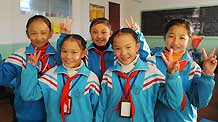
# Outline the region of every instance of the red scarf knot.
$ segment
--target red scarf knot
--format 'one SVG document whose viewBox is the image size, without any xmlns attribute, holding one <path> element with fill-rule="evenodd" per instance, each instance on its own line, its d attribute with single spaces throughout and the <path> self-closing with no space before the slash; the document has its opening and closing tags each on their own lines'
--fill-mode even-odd
<svg viewBox="0 0 218 122">
<path fill-rule="evenodd" d="M 100 59 L 101 71 L 102 74 L 105 72 L 106 68 L 105 64 L 104 55 L 107 51 L 106 50 L 102 51 L 98 50 L 97 48 L 93 48 L 93 49 L 96 53 L 100 55 Z"/>
</svg>

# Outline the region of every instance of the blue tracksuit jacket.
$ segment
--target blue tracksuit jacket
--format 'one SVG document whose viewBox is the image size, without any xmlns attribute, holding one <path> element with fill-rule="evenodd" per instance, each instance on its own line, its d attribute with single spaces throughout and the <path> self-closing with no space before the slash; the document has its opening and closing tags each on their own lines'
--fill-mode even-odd
<svg viewBox="0 0 218 122">
<path fill-rule="evenodd" d="M 29 101 L 27 102 L 22 99 L 20 93 L 20 89 L 21 73 L 24 68 L 25 68 L 28 57 L 28 55 L 34 53 L 34 49 L 32 45 L 30 44 L 28 47 L 19 49 L 14 52 L 13 54 L 8 57 L 4 63 L 0 63 L 0 85 L 7 86 L 11 86 L 11 84 L 10 84 L 12 80 L 15 80 L 13 84 L 15 97 L 14 101 L 14 105 L 16 113 L 16 116 L 18 120 L 18 122 L 41 122 L 45 120 L 46 116 L 43 100 L 41 99 L 37 101 Z M 50 54 L 48 59 L 48 63 L 53 67 L 56 64 L 55 59 L 55 49 L 50 45 L 46 51 L 46 54 Z"/>
<path fill-rule="evenodd" d="M 184 69 L 179 72 L 180 76 L 182 79 L 183 90 L 184 94 L 186 97 L 186 102 L 184 111 L 182 111 L 182 106 L 175 110 L 172 110 L 168 107 L 164 105 L 160 102 L 158 100 L 155 110 L 155 122 L 196 122 L 197 120 L 197 109 L 206 106 L 210 100 L 212 95 L 212 91 L 215 83 L 213 79 L 214 79 L 214 76 L 209 76 L 201 72 L 201 69 L 197 63 L 193 61 L 193 60 L 188 53 L 187 51 L 183 56 L 180 60 L 180 61 L 184 61 L 184 60 L 188 61 L 188 63 Z M 166 66 L 163 61 L 160 55 L 160 53 L 164 51 L 162 50 L 158 50 L 155 55 L 150 57 L 147 62 L 150 63 L 154 65 L 164 74 L 166 74 Z"/>
<path fill-rule="evenodd" d="M 133 103 L 134 103 L 135 109 L 134 119 L 130 118 L 121 118 L 119 115 L 119 110 L 114 109 L 119 103 L 123 92 L 120 83 L 124 86 L 126 80 L 120 77 L 120 82 L 118 76 L 116 72 L 121 71 L 121 66 L 117 61 L 114 66 L 109 67 L 103 76 L 101 84 L 101 92 L 99 100 L 99 104 L 96 115 L 96 121 L 99 122 L 133 122 L 131 121 L 138 122 L 154 122 L 154 110 L 157 99 L 167 106 L 172 109 L 176 108 L 181 105 L 179 104 L 182 100 L 182 93 L 181 80 L 177 71 L 173 74 L 167 74 L 166 77 L 155 67 L 146 64 L 139 58 L 138 58 L 134 68 L 130 72 L 138 70 L 139 71 L 138 75 L 131 79 L 130 83 L 135 85 L 130 86 L 132 87 L 131 91 Z"/>
<path fill-rule="evenodd" d="M 22 73 L 21 90 L 21 94 L 24 100 L 31 101 L 37 100 L 42 98 L 43 97 L 44 98 L 45 106 L 47 114 L 47 122 L 61 122 L 60 105 L 60 100 L 62 92 L 62 89 L 66 80 L 63 74 L 68 74 L 68 70 L 62 65 L 56 66 L 51 69 L 48 71 L 42 76 L 38 80 L 35 74 L 37 73 L 35 66 L 31 65 L 32 64 L 27 64 L 26 68 Z M 99 93 L 100 91 L 99 86 L 99 82 L 97 76 L 92 72 L 83 64 L 82 64 L 80 68 L 76 71 L 80 76 L 73 80 L 70 88 L 71 88 L 69 95 L 70 96 L 72 97 L 72 107 L 71 114 L 65 114 L 65 122 L 93 122 L 94 120 L 95 113 L 98 102 Z"/>
<path fill-rule="evenodd" d="M 100 55 L 96 53 L 96 52 L 92 49 L 96 47 L 94 47 L 93 43 L 91 43 L 88 48 L 88 52 L 86 58 L 86 62 L 85 62 L 88 68 L 92 71 L 97 75 L 99 79 L 101 79 L 103 74 L 101 72 L 101 66 Z M 134 31 L 136 32 L 138 36 L 137 37 L 140 44 L 139 55 L 140 53 L 140 58 L 144 61 L 150 56 L 150 52 L 151 52 L 149 47 L 145 39 L 143 33 L 139 30 Z M 109 66 L 113 65 L 115 58 L 113 50 L 111 44 L 106 50 L 105 55 L 104 53 L 105 66 L 106 70 Z M 57 49 L 58 55 L 56 56 L 60 56 L 60 45 L 63 40 L 63 38 L 67 35 L 62 33 L 59 38 L 57 42 Z M 61 62 L 62 61 L 58 60 L 58 64 L 61 64 Z M 61 58 L 56 58 L 59 59 Z"/>
</svg>

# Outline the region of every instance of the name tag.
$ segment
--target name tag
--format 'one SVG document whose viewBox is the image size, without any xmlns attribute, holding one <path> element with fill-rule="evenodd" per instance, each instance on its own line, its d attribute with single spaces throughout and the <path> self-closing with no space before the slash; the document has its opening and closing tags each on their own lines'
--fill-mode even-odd
<svg viewBox="0 0 218 122">
<path fill-rule="evenodd" d="M 120 115 L 120 117 L 129 118 L 131 118 L 131 102 L 128 100 L 123 100 L 125 101 L 121 101 Z"/>
<path fill-rule="evenodd" d="M 71 114 L 72 104 L 72 97 L 68 96 L 68 106 L 65 102 L 64 105 L 64 113 L 67 114 Z"/>
</svg>

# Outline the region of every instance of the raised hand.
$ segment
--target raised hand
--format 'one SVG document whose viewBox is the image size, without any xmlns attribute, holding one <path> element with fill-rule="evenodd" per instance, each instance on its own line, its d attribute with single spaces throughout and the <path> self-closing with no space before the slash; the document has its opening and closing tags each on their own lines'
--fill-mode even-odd
<svg viewBox="0 0 218 122">
<path fill-rule="evenodd" d="M 130 23 L 126 17 L 125 22 L 129 29 L 130 28 L 134 30 L 134 31 L 141 28 L 139 26 L 136 22 L 135 23 L 132 17 L 131 15 L 130 18 Z"/>
<path fill-rule="evenodd" d="M 214 71 L 215 70 L 217 65 L 217 61 L 215 53 L 215 48 L 212 49 L 209 55 L 209 57 L 208 57 L 204 48 L 202 48 L 203 63 L 203 72 L 208 75 L 213 75 Z"/>
<path fill-rule="evenodd" d="M 41 52 L 40 50 L 37 54 L 36 48 L 34 52 L 34 53 L 29 55 L 28 59 L 28 63 L 33 65 L 36 66 L 38 62 Z"/>
<path fill-rule="evenodd" d="M 173 49 L 170 49 L 170 53 L 168 58 L 166 58 L 166 56 L 162 53 L 161 52 L 161 57 L 166 65 L 167 67 L 167 71 L 170 75 L 171 74 L 175 72 L 179 69 L 179 63 L 180 62 L 176 61 L 177 62 L 173 61 L 173 55 L 172 57 L 173 53 Z"/>
<path fill-rule="evenodd" d="M 68 15 L 67 17 L 63 23 L 60 23 L 61 33 L 70 34 L 71 34 L 72 28 L 72 24 L 73 22 L 72 17 L 71 19 Z"/>
</svg>

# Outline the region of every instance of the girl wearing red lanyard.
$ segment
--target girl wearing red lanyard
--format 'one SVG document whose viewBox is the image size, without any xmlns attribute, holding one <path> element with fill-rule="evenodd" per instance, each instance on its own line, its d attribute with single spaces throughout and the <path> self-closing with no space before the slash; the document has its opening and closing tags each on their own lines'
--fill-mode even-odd
<svg viewBox="0 0 218 122">
<path fill-rule="evenodd" d="M 125 121 L 132 122 L 130 121 L 141 122 L 150 122 L 154 121 L 154 110 L 156 101 L 158 100 L 165 104 L 173 109 L 179 107 L 182 100 L 182 91 L 181 80 L 177 71 L 176 72 L 176 64 L 170 64 L 175 67 L 175 68 L 168 66 L 168 75 L 165 76 L 156 68 L 143 62 L 139 57 L 138 52 L 140 45 L 137 39 L 137 35 L 132 29 L 124 28 L 119 30 L 112 35 L 111 40 L 112 46 L 117 59 L 114 66 L 109 67 L 103 76 L 101 83 L 101 92 L 99 100 L 99 103 L 96 115 L 96 122 L 118 122 Z M 166 62 L 171 63 L 171 60 Z"/>
</svg>

